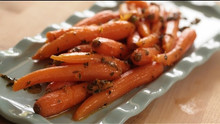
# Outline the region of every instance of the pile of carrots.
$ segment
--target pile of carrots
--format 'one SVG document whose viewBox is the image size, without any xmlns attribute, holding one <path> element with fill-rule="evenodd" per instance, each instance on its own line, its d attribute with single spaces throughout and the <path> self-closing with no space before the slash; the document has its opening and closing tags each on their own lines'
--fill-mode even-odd
<svg viewBox="0 0 220 124">
<path fill-rule="evenodd" d="M 41 60 L 50 58 L 55 61 L 59 61 L 61 65 L 54 65 L 50 67 L 38 70 L 28 74 L 15 81 L 12 89 L 16 91 L 30 87 L 34 85 L 49 82 L 46 89 L 46 93 L 36 101 L 33 108 L 36 113 L 45 117 L 49 117 L 60 113 L 78 104 L 80 104 L 73 116 L 73 120 L 80 120 L 86 117 L 100 108 L 109 104 L 135 88 L 151 82 L 162 74 L 164 70 L 164 66 L 172 66 L 181 58 L 192 45 L 196 37 L 196 33 L 193 29 L 187 28 L 179 33 L 179 22 L 181 19 L 181 14 L 178 9 L 168 9 L 164 6 L 153 3 L 149 3 L 145 1 L 127 1 L 121 4 L 118 12 L 114 12 L 110 10 L 105 10 L 98 13 L 94 16 L 82 20 L 69 29 L 63 29 L 49 32 L 46 34 L 47 40 L 43 46 L 42 46 L 31 59 Z"/>
</svg>

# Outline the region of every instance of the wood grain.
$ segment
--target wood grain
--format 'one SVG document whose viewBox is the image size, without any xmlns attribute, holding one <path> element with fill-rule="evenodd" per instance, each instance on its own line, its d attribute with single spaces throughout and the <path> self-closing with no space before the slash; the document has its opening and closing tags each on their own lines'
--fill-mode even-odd
<svg viewBox="0 0 220 124">
<path fill-rule="evenodd" d="M 126 124 L 141 123 L 220 123 L 220 104 L 219 106 L 220 98 L 220 51 L 214 54 L 206 63 L 192 71 L 188 77 L 176 83 L 166 94 L 159 98 L 153 101 L 144 111 L 137 115 L 131 118 L 125 122 Z M 82 11 L 90 7 L 94 2 L 0 2 L 0 24 L 1 28 L 0 33 L 0 50 L 5 50 L 12 47 L 20 41 L 23 37 L 30 36 L 34 36 L 43 30 L 45 27 L 54 23 L 60 23 L 66 19 L 72 14 L 76 11 Z M 12 123 L 0 116 L 0 124 L 10 124 Z"/>
</svg>

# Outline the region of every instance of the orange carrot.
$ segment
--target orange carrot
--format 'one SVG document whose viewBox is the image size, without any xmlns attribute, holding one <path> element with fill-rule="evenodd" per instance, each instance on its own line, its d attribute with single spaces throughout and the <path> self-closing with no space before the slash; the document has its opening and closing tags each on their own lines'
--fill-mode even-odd
<svg viewBox="0 0 220 124">
<path fill-rule="evenodd" d="M 113 87 L 108 90 L 93 95 L 83 102 L 79 108 L 77 110 L 73 117 L 74 120 L 80 120 L 84 118 L 100 108 L 105 105 L 110 103 L 119 98 L 133 89 L 137 87 L 148 83 L 157 78 L 163 71 L 163 65 L 154 63 L 155 64 L 150 64 L 143 66 L 138 67 L 134 69 L 130 70 L 126 72 L 118 79 L 114 81 L 113 82 Z"/>
<path fill-rule="evenodd" d="M 95 24 L 95 25 L 99 25 L 107 22 L 112 19 L 119 18 L 119 13 L 115 13 L 110 10 L 106 10 L 102 11 L 93 16 L 94 17 L 87 18 L 81 21 L 74 25 L 75 26 L 85 26 Z M 76 27 L 72 27 L 66 30 L 62 29 L 61 30 L 51 31 L 47 32 L 46 37 L 47 37 L 47 41 L 50 42 L 56 39 L 65 33 L 71 31 L 81 29 L 81 28 Z"/>
<path fill-rule="evenodd" d="M 153 56 L 154 56 L 160 53 L 156 48 L 137 48 L 131 55 L 131 57 L 130 57 L 132 61 L 135 65 L 145 65 L 152 62 L 153 58 Z"/>
<path fill-rule="evenodd" d="M 45 117 L 47 117 L 58 114 L 61 112 L 66 110 L 81 102 L 88 97 L 87 88 L 88 83 L 84 83 L 80 84 L 71 86 L 66 86 L 65 88 L 48 93 L 43 96 L 36 101 L 33 108 L 35 112 L 36 113 L 41 115 Z"/>
<path fill-rule="evenodd" d="M 137 47 L 136 43 L 140 40 L 140 36 L 138 32 L 137 31 L 133 33 L 133 34 L 128 37 L 127 42 L 127 46 L 129 50 L 133 50 L 137 48 Z"/>
<path fill-rule="evenodd" d="M 178 38 L 176 46 L 169 52 L 168 53 L 160 54 L 156 55 L 154 58 L 155 61 L 159 63 L 161 63 L 165 65 L 170 65 L 168 66 L 172 65 L 182 57 L 186 51 L 190 48 L 194 41 L 196 37 L 196 33 L 195 30 L 188 28 L 189 29 L 185 29 L 182 33 L 180 37 Z"/>
<path fill-rule="evenodd" d="M 146 37 L 150 35 L 151 31 L 150 32 L 150 27 L 149 23 L 141 22 L 139 22 L 138 25 L 137 29 L 139 34 L 142 36 L 140 37 Z"/>
<path fill-rule="evenodd" d="M 86 52 L 75 52 L 73 53 L 69 53 L 61 54 L 58 56 L 52 55 L 51 58 L 55 60 L 64 62 L 69 63 L 77 64 L 78 63 L 84 63 L 84 64 L 88 62 L 90 63 L 95 62 L 95 63 L 100 62 L 104 64 L 110 64 L 112 66 L 116 66 L 117 68 L 118 69 L 123 71 L 121 72 L 124 72 L 128 70 L 129 69 L 129 65 L 125 62 L 116 58 L 115 58 L 108 56 L 101 55 L 97 54 L 90 54 Z"/>
<path fill-rule="evenodd" d="M 73 48 L 68 51 L 69 53 L 72 52 L 91 52 L 92 50 L 92 48 L 90 44 L 82 44 L 84 45 L 79 45 Z"/>
<path fill-rule="evenodd" d="M 79 64 L 62 66 L 48 67 L 50 68 L 41 69 L 28 74 L 22 77 L 16 81 L 15 82 L 13 86 L 13 90 L 16 91 L 32 86 L 36 84 L 47 82 L 51 82 L 53 81 L 57 82 L 64 81 L 89 81 L 97 79 L 104 80 L 111 80 L 115 79 L 119 77 L 121 73 L 121 71 L 118 71 L 116 67 L 118 67 L 112 65 L 100 63 L 87 63 L 86 65 L 84 64 Z M 114 73 L 114 75 L 111 75 L 111 73 Z"/>
<path fill-rule="evenodd" d="M 160 34 L 161 33 L 162 23 L 163 22 L 159 21 L 152 24 L 152 30 L 151 28 L 152 33 Z"/>
<path fill-rule="evenodd" d="M 47 32 L 46 36 L 47 38 L 47 42 L 52 42 L 54 40 L 58 38 L 67 32 L 73 31 L 82 30 L 85 28 L 83 27 L 72 27 L 68 29 L 63 29 L 52 31 Z"/>
<path fill-rule="evenodd" d="M 114 11 L 109 10 L 105 10 L 103 11 L 102 11 L 96 14 L 92 17 L 84 19 L 80 21 L 76 24 L 73 26 L 82 26 L 94 24 L 99 25 L 107 22 L 112 19 L 119 18 L 119 14 L 117 13 L 112 12 Z"/>
<path fill-rule="evenodd" d="M 171 17 L 175 19 L 173 20 L 168 20 L 165 25 L 166 25 L 165 28 L 165 35 L 162 41 L 163 45 L 164 46 L 162 46 L 165 51 L 165 52 L 169 52 L 170 51 L 175 47 L 176 43 L 175 41 L 177 40 L 177 33 L 179 28 L 178 28 L 180 16 L 180 13 L 174 13 L 172 16 L 174 17 Z"/>
<path fill-rule="evenodd" d="M 83 28 L 83 30 L 72 31 L 68 32 L 61 36 L 57 39 L 52 42 L 47 43 L 42 46 L 32 58 L 33 59 L 44 59 L 50 57 L 51 55 L 59 53 L 74 47 L 80 44 L 82 41 L 91 42 L 94 38 L 99 37 L 103 37 L 115 40 L 119 40 L 127 37 L 134 32 L 135 27 L 132 23 L 125 21 L 114 21 L 116 22 L 111 22 L 104 24 L 100 26 L 88 26 Z"/>
<path fill-rule="evenodd" d="M 152 22 L 157 22 L 159 20 L 160 14 L 160 10 L 159 6 L 155 5 L 150 5 L 148 9 L 148 12 L 146 16 L 147 21 Z"/>
<path fill-rule="evenodd" d="M 125 58 L 128 54 L 128 50 L 126 46 L 126 45 L 123 44 L 119 42 L 106 38 L 101 37 L 97 37 L 97 38 L 93 40 L 91 44 L 92 48 L 93 51 L 99 54 L 110 56 L 112 56 L 118 58 Z"/>
<path fill-rule="evenodd" d="M 137 46 L 141 47 L 145 47 L 145 48 L 149 47 L 153 47 L 157 42 L 158 44 L 159 38 L 158 34 L 154 33 L 152 34 L 150 34 L 150 35 L 139 40 L 136 44 Z"/>
<path fill-rule="evenodd" d="M 75 82 L 51 82 L 51 83 L 47 85 L 46 90 L 47 93 L 58 90 L 66 86 L 70 86 L 75 84 Z"/>
</svg>

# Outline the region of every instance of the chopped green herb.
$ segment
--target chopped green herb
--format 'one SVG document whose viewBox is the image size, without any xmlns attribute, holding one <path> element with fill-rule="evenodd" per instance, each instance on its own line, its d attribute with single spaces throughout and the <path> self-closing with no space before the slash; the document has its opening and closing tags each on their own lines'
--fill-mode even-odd
<svg viewBox="0 0 220 124">
<path fill-rule="evenodd" d="M 164 23 L 164 17 L 160 16 L 159 18 L 160 22 Z"/>
<path fill-rule="evenodd" d="M 71 72 L 73 73 L 79 73 L 81 71 L 76 71 L 78 70 Z"/>
<path fill-rule="evenodd" d="M 82 39 L 81 44 L 88 44 L 90 43 L 85 40 L 83 40 Z"/>
<path fill-rule="evenodd" d="M 81 73 L 78 74 L 79 79 L 81 79 Z"/>
<path fill-rule="evenodd" d="M 114 74 L 114 72 L 112 72 L 111 71 L 110 76 L 113 76 Z"/>
<path fill-rule="evenodd" d="M 111 90 L 109 90 L 109 96 L 111 94 Z"/>
<path fill-rule="evenodd" d="M 159 5 L 153 2 L 151 2 L 150 5 L 154 5 L 160 7 Z"/>
<path fill-rule="evenodd" d="M 148 20 L 152 21 L 155 17 L 155 15 L 154 14 L 150 14 L 145 18 Z"/>
<path fill-rule="evenodd" d="M 101 44 L 101 43 L 98 39 L 94 39 L 96 40 L 93 40 L 92 45 L 92 47 L 96 48 L 100 46 Z"/>
<path fill-rule="evenodd" d="M 80 52 L 82 50 L 80 48 L 76 47 L 70 51 L 73 52 Z"/>
<path fill-rule="evenodd" d="M 107 80 L 96 80 L 90 83 L 89 84 L 87 87 L 88 94 L 89 93 L 93 94 L 98 93 L 104 91 L 108 89 L 113 86 L 112 82 Z"/>
<path fill-rule="evenodd" d="M 191 24 L 198 24 L 201 20 L 198 18 L 194 18 L 196 19 L 192 21 Z"/>
<path fill-rule="evenodd" d="M 141 59 L 142 55 L 139 53 L 135 53 L 134 57 L 132 58 L 137 62 L 139 62 Z"/>
<path fill-rule="evenodd" d="M 181 32 L 188 28 L 189 28 L 189 26 L 185 26 L 180 28 L 179 29 L 180 33 Z"/>
<path fill-rule="evenodd" d="M 149 51 L 147 50 L 145 50 L 145 54 L 146 56 L 149 55 Z"/>
<path fill-rule="evenodd" d="M 84 65 L 84 68 L 88 67 L 89 63 L 87 62 L 82 64 Z"/>
<path fill-rule="evenodd" d="M 173 15 L 168 17 L 167 20 L 167 21 L 178 20 L 180 18 L 180 14 L 178 13 L 174 13 Z"/>
<path fill-rule="evenodd" d="M 58 66 L 62 64 L 63 63 L 65 62 L 54 60 L 53 63 L 54 65 Z"/>
<path fill-rule="evenodd" d="M 152 79 L 155 79 L 154 75 L 152 75 Z"/>
<path fill-rule="evenodd" d="M 141 11 L 143 14 L 146 12 L 146 8 L 142 8 Z"/>
<path fill-rule="evenodd" d="M 138 19 L 138 17 L 134 15 L 133 15 L 129 18 L 128 22 L 129 21 L 133 23 L 135 23 Z"/>
<path fill-rule="evenodd" d="M 167 60 L 168 58 L 166 54 L 165 53 L 164 59 Z"/>
<path fill-rule="evenodd" d="M 106 62 L 104 57 L 101 58 L 101 63 L 105 63 Z"/>
<path fill-rule="evenodd" d="M 17 80 L 14 78 L 12 78 L 6 75 L 0 73 L 0 77 L 1 77 L 7 81 L 8 81 L 8 82 L 7 86 L 11 86 L 15 83 L 13 82 Z"/>
<path fill-rule="evenodd" d="M 31 82 L 32 81 L 28 81 L 27 83 L 26 81 L 26 86 L 28 86 Z"/>
<path fill-rule="evenodd" d="M 59 52 L 59 47 L 57 47 L 57 52 Z"/>
</svg>

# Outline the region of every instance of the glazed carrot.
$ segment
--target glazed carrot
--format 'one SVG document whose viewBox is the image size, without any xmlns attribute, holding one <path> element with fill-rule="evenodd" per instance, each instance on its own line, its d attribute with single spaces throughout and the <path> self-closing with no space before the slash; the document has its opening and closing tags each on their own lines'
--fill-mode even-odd
<svg viewBox="0 0 220 124">
<path fill-rule="evenodd" d="M 66 86 L 70 86 L 75 84 L 75 82 L 52 82 L 48 84 L 46 88 L 46 91 L 47 93 L 58 90 Z"/>
<path fill-rule="evenodd" d="M 81 102 L 88 97 L 87 88 L 88 83 L 84 83 L 80 84 L 71 86 L 66 86 L 65 88 L 48 93 L 43 96 L 36 101 L 33 108 L 36 114 L 39 114 L 45 117 L 47 117 L 58 114 L 63 111 L 64 111 Z"/>
<path fill-rule="evenodd" d="M 143 66 L 138 67 L 134 69 L 128 71 L 121 75 L 121 77 L 113 82 L 113 87 L 108 90 L 93 95 L 84 101 L 77 110 L 73 117 L 74 120 L 80 120 L 84 118 L 100 108 L 105 105 L 110 103 L 119 98 L 133 89 L 137 87 L 148 83 L 157 78 L 163 71 L 163 65 L 154 63 L 155 64 L 150 64 Z"/>
<path fill-rule="evenodd" d="M 74 25 L 75 26 L 85 26 L 95 24 L 95 25 L 99 25 L 107 22 L 112 19 L 119 18 L 119 13 L 115 13 L 110 10 L 105 10 L 103 11 L 102 11 L 98 13 L 92 17 L 88 18 L 86 18 L 83 20 Z M 56 39 L 65 33 L 73 30 L 82 29 L 77 27 L 76 27 L 72 27 L 66 30 L 62 29 L 61 30 L 51 31 L 47 32 L 46 37 L 47 37 L 47 41 L 50 42 Z"/>
<path fill-rule="evenodd" d="M 80 21 L 76 24 L 73 26 L 82 26 L 94 24 L 99 25 L 107 22 L 112 19 L 119 18 L 119 13 L 114 13 L 113 11 L 109 10 L 106 10 L 102 11 L 96 14 L 92 17 L 84 19 Z"/>
<path fill-rule="evenodd" d="M 128 37 L 127 42 L 127 46 L 129 50 L 133 50 L 137 48 L 137 47 L 136 43 L 140 40 L 140 36 L 138 32 L 137 31 L 133 33 L 133 34 Z"/>
<path fill-rule="evenodd" d="M 157 42 L 158 44 L 159 38 L 158 34 L 154 33 L 152 34 L 151 34 L 148 36 L 140 39 L 136 44 L 137 46 L 141 47 L 145 47 L 145 48 L 154 46 Z"/>
<path fill-rule="evenodd" d="M 88 63 L 92 63 L 96 62 L 94 63 L 100 62 L 104 64 L 106 64 L 117 67 L 117 69 L 122 70 L 122 72 L 124 72 L 128 70 L 129 69 L 129 65 L 125 62 L 116 58 L 115 58 L 108 56 L 101 55 L 97 54 L 90 54 L 86 52 L 75 52 L 73 53 L 69 53 L 61 54 L 58 56 L 52 55 L 51 58 L 55 60 L 64 62 L 69 63 L 77 64 L 78 63 L 85 63 L 83 64 L 90 62 Z"/>
<path fill-rule="evenodd" d="M 161 21 L 156 22 L 152 23 L 152 27 L 151 32 L 154 33 L 161 35 L 159 34 L 161 34 L 161 30 L 162 26 L 163 25 Z"/>
<path fill-rule="evenodd" d="M 150 35 L 151 31 L 150 32 L 150 27 L 149 23 L 143 22 L 139 22 L 138 25 L 137 29 L 139 34 L 142 36 L 140 37 L 146 37 Z"/>
<path fill-rule="evenodd" d="M 147 9 L 149 5 L 148 4 L 146 1 L 126 1 L 126 4 L 128 4 L 128 6 L 132 4 L 133 4 L 137 7 L 138 7 L 142 8 Z"/>
<path fill-rule="evenodd" d="M 112 22 L 106 23 L 100 26 L 88 26 L 83 28 L 83 30 L 71 31 L 64 34 L 57 39 L 52 42 L 47 43 L 42 46 L 32 58 L 33 59 L 44 59 L 50 57 L 51 55 L 59 53 L 74 47 L 80 44 L 82 41 L 91 42 L 94 38 L 99 37 L 103 37 L 115 40 L 119 40 L 127 37 L 134 32 L 135 27 L 132 23 L 125 21 L 114 21 L 116 22 Z"/>
<path fill-rule="evenodd" d="M 52 31 L 47 32 L 46 36 L 47 38 L 47 42 L 52 42 L 54 40 L 58 38 L 67 32 L 73 31 L 82 30 L 85 28 L 83 27 L 72 27 L 68 29 L 63 29 Z"/>
<path fill-rule="evenodd" d="M 176 42 L 175 42 L 177 38 L 177 34 L 179 27 L 178 27 L 179 25 L 180 13 L 175 13 L 172 15 L 173 20 L 168 20 L 165 25 L 166 25 L 165 28 L 165 35 L 162 41 L 163 45 L 164 46 L 162 46 L 166 53 L 167 52 L 168 52 L 172 50 L 175 46 Z"/>
<path fill-rule="evenodd" d="M 159 51 L 155 48 L 137 48 L 131 55 L 131 57 L 130 57 L 132 61 L 135 65 L 145 65 L 152 62 L 153 58 L 153 56 L 154 56 L 160 53 L 160 51 Z"/>
<path fill-rule="evenodd" d="M 15 82 L 13 86 L 13 90 L 16 91 L 32 86 L 36 84 L 47 82 L 51 82 L 53 81 L 57 82 L 64 81 L 88 81 L 97 79 L 104 80 L 112 80 L 117 78 L 120 76 L 121 72 L 117 70 L 117 68 L 112 66 L 108 64 L 98 63 L 90 63 L 86 64 L 79 64 L 62 66 L 48 67 L 50 68 L 41 69 L 28 74 L 22 77 L 16 81 Z M 114 73 L 114 75 L 109 74 L 111 73 Z"/>
<path fill-rule="evenodd" d="M 126 46 L 126 45 L 123 44 L 114 40 L 113 40 L 106 38 L 100 37 L 95 38 L 91 43 L 92 49 L 92 50 L 97 53 L 100 54 L 108 56 L 112 56 L 118 58 L 125 58 L 128 54 L 128 50 Z"/>
<path fill-rule="evenodd" d="M 177 44 L 176 45 L 170 52 L 162 54 L 159 54 L 154 57 L 154 60 L 159 63 L 161 63 L 165 65 L 170 65 L 168 66 L 172 65 L 182 57 L 186 51 L 190 48 L 194 41 L 196 37 L 196 34 L 195 30 L 191 29 L 187 28 L 189 29 L 185 29 L 180 36 L 177 41 Z"/>
<path fill-rule="evenodd" d="M 71 52 L 91 52 L 92 50 L 92 48 L 90 44 L 82 44 L 84 45 L 79 45 L 67 51 L 70 53 Z"/>
<path fill-rule="evenodd" d="M 160 14 L 160 10 L 159 6 L 155 5 L 150 5 L 148 9 L 148 12 L 146 16 L 147 21 L 152 22 L 157 22 L 159 20 Z"/>
</svg>

